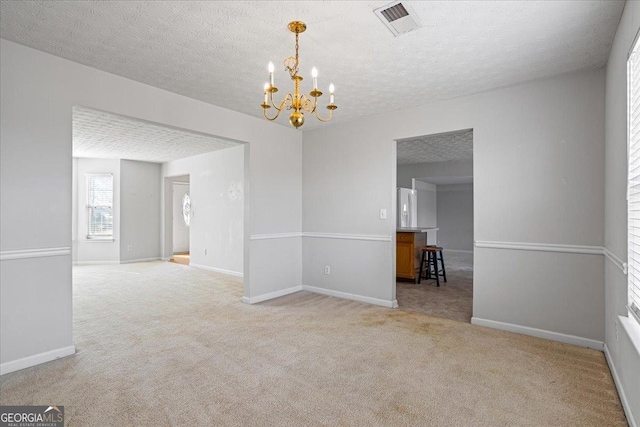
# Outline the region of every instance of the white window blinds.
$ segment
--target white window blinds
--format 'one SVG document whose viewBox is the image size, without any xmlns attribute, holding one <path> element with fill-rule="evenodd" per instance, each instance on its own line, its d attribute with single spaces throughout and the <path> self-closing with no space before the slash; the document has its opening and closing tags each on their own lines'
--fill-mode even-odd
<svg viewBox="0 0 640 427">
<path fill-rule="evenodd" d="M 91 174 L 87 176 L 87 239 L 113 239 L 113 176 L 109 174 Z"/>
<path fill-rule="evenodd" d="M 629 266 L 628 279 L 628 302 L 629 308 L 640 320 L 640 53 L 638 47 L 638 41 L 636 41 L 628 62 L 628 87 L 629 91 L 628 100 L 629 121 L 628 126 L 629 135 L 628 164 L 628 261 Z"/>
</svg>

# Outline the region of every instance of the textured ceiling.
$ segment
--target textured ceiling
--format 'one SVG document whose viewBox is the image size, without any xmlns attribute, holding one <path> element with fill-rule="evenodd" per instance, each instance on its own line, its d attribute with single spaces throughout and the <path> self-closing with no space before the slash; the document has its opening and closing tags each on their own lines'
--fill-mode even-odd
<svg viewBox="0 0 640 427">
<path fill-rule="evenodd" d="M 201 154 L 234 146 L 240 144 L 234 142 L 218 139 L 208 135 L 134 119 L 128 117 L 82 107 L 73 107 L 73 157 L 125 159 L 160 163 Z"/>
<path fill-rule="evenodd" d="M 334 122 L 347 121 L 356 117 L 425 104 L 437 99 L 448 99 L 520 82 L 581 69 L 601 67 L 605 64 L 625 1 L 411 1 L 411 7 L 424 27 L 395 38 L 372 11 L 389 1 L 156 1 L 73 1 L 2 1 L 0 13 L 0 37 L 87 65 L 206 102 L 261 117 L 262 87 L 267 78 L 266 64 L 271 60 L 276 64 L 276 82 L 282 95 L 291 89 L 291 81 L 286 79 L 281 61 L 293 54 L 294 37 L 285 26 L 290 20 L 304 20 L 309 26 L 300 38 L 301 73 L 305 79 L 303 89 L 310 90 L 310 68 L 315 65 L 320 73 L 320 89 L 325 91 L 330 82 L 335 83 L 337 109 Z M 304 130 L 321 125 L 315 120 L 308 119 Z M 288 125 L 284 116 L 279 123 Z"/>
<path fill-rule="evenodd" d="M 459 160 L 467 160 L 473 158 L 473 130 L 470 129 L 456 131 L 415 137 L 403 139 L 397 141 L 397 164 L 402 165 L 418 163 L 426 163 Z"/>
</svg>

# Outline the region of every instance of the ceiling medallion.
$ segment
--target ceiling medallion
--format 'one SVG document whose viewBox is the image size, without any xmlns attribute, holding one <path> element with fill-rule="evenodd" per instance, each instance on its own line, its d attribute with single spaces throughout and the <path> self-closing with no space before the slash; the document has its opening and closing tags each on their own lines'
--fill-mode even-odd
<svg viewBox="0 0 640 427">
<path fill-rule="evenodd" d="M 304 94 L 300 94 L 300 82 L 304 79 L 298 75 L 299 58 L 298 53 L 299 46 L 298 42 L 299 34 L 306 30 L 306 24 L 299 21 L 293 21 L 288 24 L 289 30 L 295 34 L 295 57 L 289 57 L 284 60 L 285 71 L 288 71 L 294 83 L 294 94 L 288 93 L 279 105 L 274 104 L 273 96 L 278 90 L 274 83 L 274 66 L 271 61 L 268 66 L 269 74 L 269 82 L 264 84 L 264 101 L 261 105 L 265 118 L 271 121 L 276 120 L 284 109 L 293 110 L 289 118 L 290 124 L 297 128 L 301 127 L 305 122 L 304 112 L 314 114 L 319 121 L 326 122 L 332 118 L 333 111 L 338 108 L 334 103 L 334 85 L 330 83 L 329 90 L 329 103 L 326 107 L 329 111 L 329 116 L 326 118 L 322 118 L 318 115 L 317 108 L 318 98 L 323 94 L 318 90 L 317 79 L 318 73 L 315 67 L 312 68 L 313 89 L 309 94 L 310 98 Z M 267 110 L 273 106 L 277 111 L 274 117 L 268 117 Z"/>
</svg>

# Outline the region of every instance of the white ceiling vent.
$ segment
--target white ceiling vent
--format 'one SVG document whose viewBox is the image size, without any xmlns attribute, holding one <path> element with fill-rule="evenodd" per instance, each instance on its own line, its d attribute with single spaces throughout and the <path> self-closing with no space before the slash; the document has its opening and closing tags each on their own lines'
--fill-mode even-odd
<svg viewBox="0 0 640 427">
<path fill-rule="evenodd" d="M 374 11 L 379 18 L 396 37 L 400 35 L 411 31 L 420 28 L 420 24 L 416 17 L 416 14 L 410 8 L 406 2 L 396 1 L 375 10 Z"/>
</svg>

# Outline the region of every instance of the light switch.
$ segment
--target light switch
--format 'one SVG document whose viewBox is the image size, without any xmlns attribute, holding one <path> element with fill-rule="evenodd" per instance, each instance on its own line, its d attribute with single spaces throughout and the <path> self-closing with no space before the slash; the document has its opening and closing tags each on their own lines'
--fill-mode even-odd
<svg viewBox="0 0 640 427">
<path fill-rule="evenodd" d="M 380 219 L 385 220 L 387 219 L 387 213 L 386 209 L 380 209 Z"/>
</svg>

